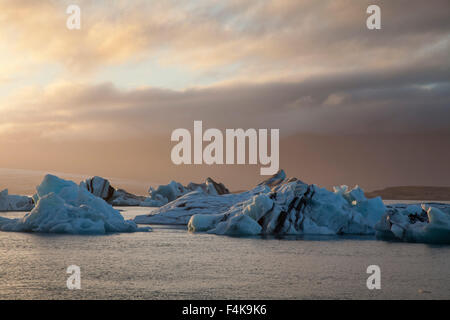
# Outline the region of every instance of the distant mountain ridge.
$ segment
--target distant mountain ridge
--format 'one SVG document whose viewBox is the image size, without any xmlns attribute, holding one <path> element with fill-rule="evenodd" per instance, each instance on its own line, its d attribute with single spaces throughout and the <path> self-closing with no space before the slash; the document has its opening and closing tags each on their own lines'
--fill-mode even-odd
<svg viewBox="0 0 450 320">
<path fill-rule="evenodd" d="M 423 200 L 446 201 L 450 201 L 450 187 L 421 186 L 397 186 L 395 187 L 390 187 L 370 192 L 366 192 L 366 196 L 371 198 L 373 197 L 380 196 L 384 199 L 389 200 Z"/>
</svg>

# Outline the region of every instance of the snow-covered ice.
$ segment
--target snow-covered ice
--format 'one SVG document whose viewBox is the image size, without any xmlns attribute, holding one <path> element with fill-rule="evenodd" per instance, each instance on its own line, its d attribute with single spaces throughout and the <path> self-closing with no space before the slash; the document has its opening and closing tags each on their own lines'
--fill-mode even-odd
<svg viewBox="0 0 450 320">
<path fill-rule="evenodd" d="M 32 209 L 33 209 L 34 205 L 32 198 L 25 196 L 15 195 L 11 195 L 8 193 L 8 189 L 6 189 L 0 192 L 0 211 L 28 211 Z"/>
<path fill-rule="evenodd" d="M 41 184 L 36 188 L 37 192 L 33 197 L 36 204 L 35 208 L 28 213 L 23 218 L 17 219 L 0 218 L 0 230 L 6 231 L 53 233 L 84 234 L 101 234 L 121 232 L 147 231 L 151 228 L 139 228 L 136 223 L 130 220 L 125 220 L 118 210 L 115 209 L 101 198 L 96 196 L 83 187 L 79 186 L 72 181 L 64 180 L 52 175 L 46 175 Z"/>
</svg>

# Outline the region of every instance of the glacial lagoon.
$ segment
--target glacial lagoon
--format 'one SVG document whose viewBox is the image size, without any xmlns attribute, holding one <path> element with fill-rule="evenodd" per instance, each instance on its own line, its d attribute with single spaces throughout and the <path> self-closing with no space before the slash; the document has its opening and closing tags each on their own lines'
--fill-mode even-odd
<svg viewBox="0 0 450 320">
<path fill-rule="evenodd" d="M 450 246 L 381 241 L 376 240 L 374 236 L 311 236 L 278 238 L 270 237 L 246 237 L 240 238 L 187 232 L 186 227 L 152 225 L 153 233 L 127 233 L 93 236 L 0 232 L 0 299 L 334 299 L 447 299 L 450 294 L 450 267 Z M 367 290 L 366 281 L 369 276 L 366 272 L 368 265 L 378 265 L 381 269 L 381 290 Z M 68 290 L 66 284 L 69 275 L 65 271 L 69 265 L 78 265 L 81 269 L 81 290 Z M 127 220 L 149 212 L 149 208 L 135 207 L 119 208 Z M 23 212 L 1 212 L 1 217 L 18 218 L 24 216 Z"/>
</svg>

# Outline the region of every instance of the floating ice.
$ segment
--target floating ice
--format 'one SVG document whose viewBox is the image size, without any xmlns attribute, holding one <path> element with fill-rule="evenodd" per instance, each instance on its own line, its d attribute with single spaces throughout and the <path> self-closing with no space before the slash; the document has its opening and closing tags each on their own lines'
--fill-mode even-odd
<svg viewBox="0 0 450 320">
<path fill-rule="evenodd" d="M 225 212 L 208 217 L 197 214 L 192 216 L 188 225 L 189 231 L 206 231 L 210 233 L 232 235 L 244 235 L 267 234 L 279 235 L 294 234 L 375 234 L 374 224 L 386 210 L 384 204 L 378 199 L 366 199 L 358 188 L 353 190 L 356 197 L 344 196 L 348 191 L 334 193 L 314 185 L 309 185 L 297 180 L 289 182 L 284 182 L 266 192 L 262 192 L 256 195 L 240 204 L 235 205 Z"/>
<path fill-rule="evenodd" d="M 189 189 L 194 189 L 194 186 L 202 186 L 195 191 L 191 191 L 159 208 L 154 211 L 149 215 L 136 216 L 135 222 L 141 224 L 166 224 L 187 225 L 191 216 L 198 214 L 219 214 L 227 211 L 236 206 L 240 208 L 244 202 L 250 199 L 255 195 L 270 192 L 269 186 L 273 186 L 282 182 L 285 178 L 285 173 L 281 169 L 278 173 L 259 184 L 256 188 L 245 192 L 230 194 L 228 190 L 223 184 L 219 184 L 208 178 L 205 184 L 198 185 L 192 183 L 188 185 Z M 211 190 L 213 186 L 215 190 Z M 155 194 L 159 194 L 157 191 Z"/>
<path fill-rule="evenodd" d="M 431 205 L 427 204 L 420 205 L 399 205 L 390 207 L 382 218 L 375 226 L 377 232 L 376 234 L 378 238 L 386 240 L 391 240 L 395 239 L 410 242 L 435 243 L 450 243 L 450 208 L 447 206 L 436 204 Z"/>
<path fill-rule="evenodd" d="M 191 191 L 186 188 L 181 184 L 172 180 L 169 184 L 165 185 L 161 185 L 154 189 L 151 186 L 149 190 L 150 198 L 149 202 L 152 201 L 157 205 L 154 206 L 161 206 L 166 204 Z"/>
<path fill-rule="evenodd" d="M 135 222 L 129 220 L 125 220 L 120 213 L 102 199 L 89 192 L 86 188 L 80 187 L 71 181 L 64 180 L 52 175 L 46 175 L 41 184 L 36 188 L 37 192 L 33 197 L 36 203 L 36 207 L 22 218 L 18 219 L 14 219 L 0 218 L 0 230 L 5 231 L 35 232 L 46 233 L 91 234 L 100 234 L 120 232 L 125 232 L 148 231 L 150 228 L 138 228 Z"/>
<path fill-rule="evenodd" d="M 280 169 L 277 173 L 260 183 L 259 185 L 265 185 L 269 187 L 273 187 L 278 185 L 282 183 L 286 178 L 286 174 L 285 174 L 284 170 Z"/>
<path fill-rule="evenodd" d="M 188 223 L 189 230 L 195 232 L 206 232 L 218 234 L 235 235 L 276 234 L 375 234 L 374 226 L 384 213 L 386 208 L 380 198 L 368 199 L 364 196 L 364 192 L 358 186 L 349 191 L 347 186 L 337 187 L 334 192 L 312 185 L 308 185 L 297 179 L 291 179 L 287 180 L 284 171 L 280 170 L 277 174 L 261 183 L 254 189 L 241 193 L 216 196 L 206 194 L 202 192 L 190 192 L 156 210 L 151 215 L 135 217 L 135 222 L 140 223 L 182 224 Z"/>
<path fill-rule="evenodd" d="M 359 186 L 355 186 L 353 189 L 349 190 L 348 186 L 342 185 L 343 186 L 333 187 L 335 193 L 343 196 L 347 201 L 357 211 L 364 217 L 369 221 L 370 225 L 374 226 L 381 218 L 384 213 L 385 213 L 386 209 L 380 196 L 371 199 L 367 199 L 364 194 L 364 192 Z"/>
<path fill-rule="evenodd" d="M 168 203 L 173 201 L 182 196 L 193 191 L 197 191 L 206 195 L 220 195 L 229 194 L 229 190 L 221 183 L 216 183 L 213 179 L 208 177 L 205 183 L 198 184 L 190 182 L 186 187 L 180 183 L 173 181 L 166 185 L 161 185 L 155 189 L 151 187 L 149 190 L 150 197 L 146 199 L 146 206 L 160 207 Z"/>
<path fill-rule="evenodd" d="M 96 196 L 101 198 L 110 204 L 116 206 L 148 206 L 146 202 L 147 198 L 143 196 L 134 195 L 122 189 L 116 189 L 110 185 L 110 183 L 108 180 L 101 177 L 95 176 L 84 181 L 80 183 L 80 187 L 84 188 Z"/>
<path fill-rule="evenodd" d="M 27 211 L 31 210 L 34 206 L 34 204 L 32 198 L 26 196 L 14 195 L 9 195 L 8 190 L 9 189 L 6 189 L 0 192 L 0 211 Z"/>
<path fill-rule="evenodd" d="M 246 192 L 234 194 L 214 195 L 209 195 L 202 191 L 192 191 L 173 201 L 155 210 L 149 215 L 144 215 L 136 216 L 134 220 L 136 223 L 143 224 L 164 224 L 187 225 L 192 215 L 197 214 L 212 214 L 225 212 L 235 205 L 238 205 L 244 201 L 249 199 L 256 194 L 269 191 L 270 189 L 265 186 L 260 186 L 252 190 Z"/>
<path fill-rule="evenodd" d="M 150 187 L 148 197 L 135 195 L 128 192 L 122 189 L 115 189 L 106 178 L 95 176 L 80 183 L 80 187 L 84 188 L 96 196 L 101 198 L 113 206 L 131 206 L 154 207 L 160 207 L 192 191 L 200 191 L 210 195 L 215 195 L 228 194 L 229 190 L 221 183 L 216 183 L 212 178 L 207 178 L 205 183 L 198 184 L 190 182 L 186 187 L 180 183 L 173 181 L 166 185 L 160 185 L 155 189 Z"/>
<path fill-rule="evenodd" d="M 83 187 L 96 196 L 101 198 L 107 201 L 113 198 L 115 191 L 115 189 L 111 186 L 109 181 L 108 180 L 101 177 L 95 176 L 94 177 L 87 179 L 83 182 L 80 183 L 80 187 Z"/>
</svg>

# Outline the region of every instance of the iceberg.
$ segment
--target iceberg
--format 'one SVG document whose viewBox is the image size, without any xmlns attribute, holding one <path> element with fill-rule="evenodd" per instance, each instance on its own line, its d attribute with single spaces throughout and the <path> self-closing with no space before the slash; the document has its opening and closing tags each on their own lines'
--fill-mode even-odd
<svg viewBox="0 0 450 320">
<path fill-rule="evenodd" d="M 205 195 L 222 195 L 230 193 L 228 189 L 221 183 L 215 182 L 212 178 L 208 177 L 205 183 L 198 184 L 192 182 L 185 186 L 178 182 L 172 181 L 166 185 L 161 185 L 155 189 L 150 186 L 149 193 L 150 197 L 145 200 L 146 206 L 159 207 L 171 202 L 184 195 L 191 192 L 197 191 Z"/>
<path fill-rule="evenodd" d="M 359 234 L 363 235 L 375 233 L 374 225 L 387 209 L 380 199 L 366 199 L 358 187 L 350 191 L 331 192 L 315 185 L 309 185 L 297 180 L 292 180 L 284 181 L 266 192 L 262 192 L 220 214 L 214 214 L 210 217 L 200 214 L 193 215 L 188 224 L 188 229 L 193 232 L 201 231 L 215 234 L 230 235 L 256 235 L 260 234 L 275 235 L 291 235 L 314 234 L 326 235 Z M 359 195 L 356 200 L 349 196 L 351 192 Z"/>
<path fill-rule="evenodd" d="M 147 197 L 135 195 L 128 192 L 122 189 L 117 189 L 111 186 L 110 182 L 106 178 L 95 176 L 80 183 L 80 187 L 85 189 L 94 195 L 101 198 L 110 204 L 114 206 L 150 206 L 146 204 Z"/>
<path fill-rule="evenodd" d="M 219 183 L 213 180 L 212 178 L 208 177 L 205 182 L 200 184 L 192 183 L 192 182 L 188 184 L 187 189 L 192 191 L 197 190 L 201 190 L 205 193 L 211 195 L 221 195 L 228 194 L 230 193 L 223 183 Z"/>
<path fill-rule="evenodd" d="M 154 207 L 159 207 L 164 205 L 174 200 L 190 191 L 180 183 L 173 181 L 172 180 L 169 184 L 165 185 L 161 185 L 156 188 L 150 187 L 149 192 L 150 197 L 147 201 L 148 203 L 152 203 Z"/>
<path fill-rule="evenodd" d="M 114 206 L 141 206 L 146 207 L 151 206 L 153 205 L 147 205 L 146 201 L 147 201 L 148 197 L 143 196 L 135 195 L 126 191 L 123 189 L 116 189 L 114 193 L 114 197 L 109 201 L 106 201 L 109 203 Z"/>
<path fill-rule="evenodd" d="M 80 187 L 83 187 L 96 196 L 108 201 L 112 199 L 116 190 L 111 186 L 109 181 L 108 180 L 101 177 L 95 176 L 94 177 L 87 179 L 83 182 L 80 183 Z"/>
<path fill-rule="evenodd" d="M 259 185 L 265 185 L 269 187 L 273 187 L 278 185 L 282 183 L 282 182 L 286 180 L 286 175 L 284 171 L 285 170 L 280 169 L 279 171 L 267 179 L 261 182 Z"/>
<path fill-rule="evenodd" d="M 137 216 L 134 221 L 140 224 L 188 224 L 188 229 L 193 232 L 204 232 L 228 235 L 245 235 L 268 234 L 274 235 L 303 234 L 375 234 L 374 226 L 380 219 L 387 209 L 380 198 L 367 199 L 362 189 L 357 186 L 351 190 L 346 186 L 336 187 L 334 192 L 312 185 L 307 184 L 295 178 L 287 179 L 284 171 L 280 170 L 277 174 L 262 182 L 253 189 L 248 191 L 234 194 L 212 195 L 197 191 L 188 193 L 157 209 L 149 215 Z"/>
<path fill-rule="evenodd" d="M 377 238 L 384 240 L 396 240 L 409 242 L 432 243 L 450 243 L 450 207 L 442 204 L 424 204 L 420 205 L 395 205 L 390 207 L 375 226 Z"/>
<path fill-rule="evenodd" d="M 0 192 L 0 211 L 29 211 L 33 209 L 34 205 L 33 199 L 29 197 L 25 196 L 15 195 L 9 195 L 8 190 L 9 189 L 6 189 Z"/>
<path fill-rule="evenodd" d="M 33 197 L 36 205 L 32 210 L 23 217 L 18 219 L 0 218 L 0 231 L 6 231 L 27 232 L 50 233 L 81 234 L 100 234 L 126 232 L 149 231 L 149 227 L 139 228 L 132 220 L 125 220 L 118 210 L 116 210 L 109 204 L 101 198 L 93 194 L 83 187 L 79 186 L 72 181 L 64 180 L 52 175 L 46 175 L 40 185 L 36 187 L 37 192 Z"/>
<path fill-rule="evenodd" d="M 342 185 L 333 188 L 335 193 L 343 196 L 351 206 L 370 222 L 371 225 L 373 226 L 380 220 L 386 209 L 382 200 L 381 197 L 375 197 L 371 199 L 366 198 L 363 190 L 359 186 L 355 186 L 351 191 L 348 186 Z"/>
<path fill-rule="evenodd" d="M 150 187 L 149 191 L 149 196 L 140 196 L 132 194 L 122 189 L 117 189 L 111 186 L 110 182 L 106 179 L 101 177 L 95 176 L 80 183 L 80 187 L 84 188 L 96 196 L 101 198 L 113 206 L 131 206 L 154 207 L 160 207 L 192 191 L 200 191 L 206 194 L 215 195 L 228 194 L 229 190 L 221 183 L 217 183 L 212 178 L 207 178 L 205 183 L 198 184 L 190 182 L 188 186 L 184 186 L 180 183 L 173 181 L 166 185 L 161 185 L 156 188 Z"/>
<path fill-rule="evenodd" d="M 265 191 L 264 187 L 258 187 L 256 189 L 241 193 L 235 194 L 211 195 L 199 190 L 190 192 L 178 198 L 155 210 L 150 215 L 140 215 L 135 217 L 134 221 L 139 224 L 164 224 L 187 225 L 192 215 L 197 214 L 208 214 L 224 212 L 230 209 L 231 207 L 240 203 L 250 198 L 255 194 Z"/>
<path fill-rule="evenodd" d="M 255 188 L 251 190 L 239 193 L 230 193 L 222 184 L 218 184 L 210 178 L 207 179 L 205 184 L 200 185 L 192 184 L 188 184 L 190 192 L 182 189 L 180 184 L 172 182 L 172 192 L 178 196 L 177 189 L 185 192 L 181 197 L 171 196 L 169 201 L 166 193 L 159 191 L 152 193 L 155 198 L 158 194 L 161 198 L 167 199 L 167 203 L 154 211 L 148 215 L 144 215 L 136 216 L 134 221 L 139 224 L 164 224 L 187 225 L 190 219 L 193 215 L 200 214 L 210 215 L 223 213 L 235 207 L 241 207 L 243 202 L 247 201 L 257 194 L 266 193 L 270 191 L 269 185 L 276 185 L 285 179 L 285 173 L 281 169 L 277 174 L 262 182 Z"/>
</svg>

